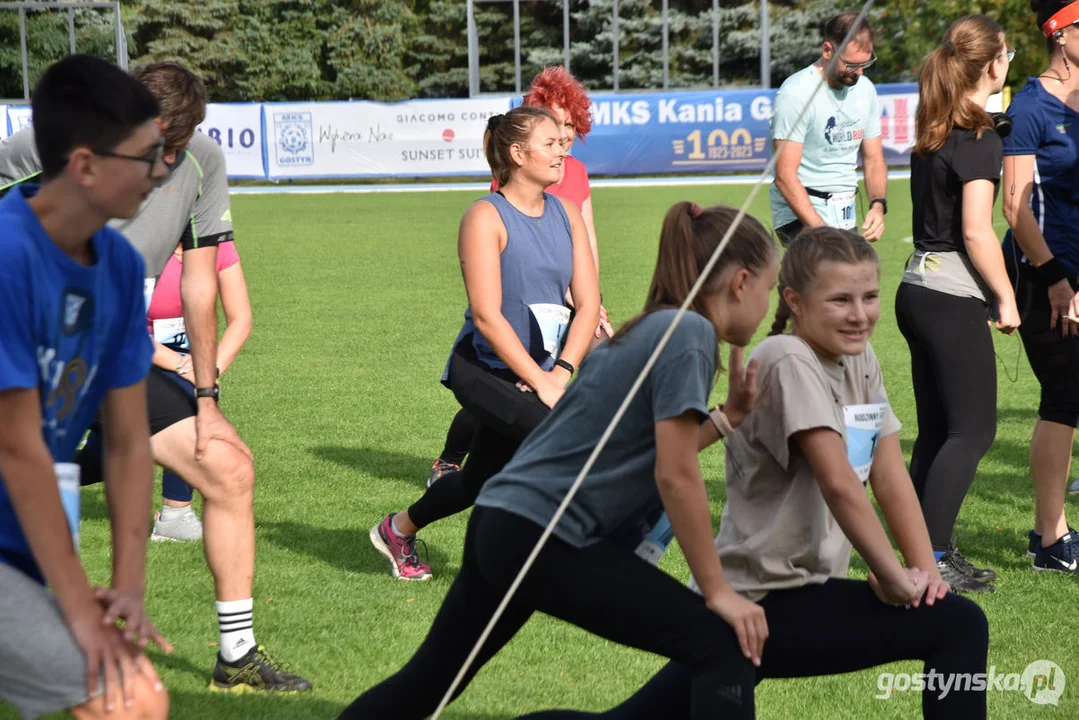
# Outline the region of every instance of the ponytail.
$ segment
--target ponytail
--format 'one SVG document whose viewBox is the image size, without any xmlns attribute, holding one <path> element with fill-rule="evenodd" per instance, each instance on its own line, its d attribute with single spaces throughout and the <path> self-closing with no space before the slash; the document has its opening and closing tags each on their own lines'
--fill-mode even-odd
<svg viewBox="0 0 1079 720">
<path fill-rule="evenodd" d="M 1004 49 L 1000 37 L 1004 32 L 997 22 L 984 15 L 970 15 L 959 19 L 950 26 L 941 45 L 929 54 L 923 64 L 919 77 L 919 103 L 915 118 L 916 130 L 915 153 L 923 155 L 935 153 L 943 146 L 953 127 L 959 127 L 974 131 L 979 139 L 986 130 L 994 128 L 994 122 L 986 110 L 971 103 L 966 96 L 976 88 L 988 64 L 994 62 Z"/>
<path fill-rule="evenodd" d="M 787 329 L 788 323 L 793 314 L 783 295 L 784 285 L 779 284 L 777 288 L 779 295 L 777 307 L 774 320 L 769 331 L 768 336 L 772 336 L 784 334 Z"/>
</svg>

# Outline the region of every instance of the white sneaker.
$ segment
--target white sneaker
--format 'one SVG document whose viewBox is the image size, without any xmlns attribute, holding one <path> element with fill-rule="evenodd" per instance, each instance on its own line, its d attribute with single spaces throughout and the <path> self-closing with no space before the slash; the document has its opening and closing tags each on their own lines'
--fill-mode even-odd
<svg viewBox="0 0 1079 720">
<path fill-rule="evenodd" d="M 151 540 L 157 542 L 165 541 L 178 542 L 191 542 L 201 540 L 203 535 L 202 523 L 191 507 L 189 505 L 183 513 L 168 520 L 161 520 L 161 512 L 155 513 Z"/>
</svg>

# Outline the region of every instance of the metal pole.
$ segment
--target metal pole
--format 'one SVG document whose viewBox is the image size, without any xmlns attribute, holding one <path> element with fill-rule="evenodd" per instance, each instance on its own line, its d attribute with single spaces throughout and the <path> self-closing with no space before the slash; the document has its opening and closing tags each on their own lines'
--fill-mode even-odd
<svg viewBox="0 0 1079 720">
<path fill-rule="evenodd" d="M 116 1 L 114 11 L 115 34 L 116 46 L 116 51 L 117 65 L 122 68 L 126 69 L 127 64 L 124 49 L 125 44 L 123 36 L 122 23 L 120 9 L 120 3 Z"/>
<path fill-rule="evenodd" d="M 761 0 L 761 51 L 760 62 L 761 84 L 762 88 L 770 88 L 770 30 L 768 0 Z"/>
<path fill-rule="evenodd" d="M 563 50 L 565 71 L 570 72 L 570 23 L 569 0 L 563 0 Z"/>
<path fill-rule="evenodd" d="M 613 57 L 612 61 L 613 71 L 613 90 L 618 92 L 619 86 L 619 10 L 618 0 L 613 0 L 612 32 L 613 50 Z"/>
<path fill-rule="evenodd" d="M 19 7 L 19 23 L 23 79 L 24 91 L 24 98 L 29 104 L 30 98 L 30 93 L 27 44 L 25 8 Z"/>
<path fill-rule="evenodd" d="M 669 15 L 668 17 L 669 4 L 668 0 L 663 0 L 662 5 L 662 51 L 663 73 L 663 88 L 668 89 L 669 69 Z"/>
<path fill-rule="evenodd" d="M 69 44 L 69 50 L 70 54 L 74 54 L 76 45 L 75 40 L 74 17 L 74 9 L 69 7 L 67 12 L 68 16 Z"/>
<path fill-rule="evenodd" d="M 519 94 L 521 91 L 521 56 L 520 33 L 520 0 L 513 0 L 514 26 L 514 47 L 515 69 L 515 92 Z"/>
<path fill-rule="evenodd" d="M 467 20 L 468 54 L 469 96 L 475 98 L 479 93 L 478 43 L 473 0 L 467 0 Z"/>
<path fill-rule="evenodd" d="M 712 7 L 712 28 L 713 50 L 713 87 L 718 89 L 719 85 L 720 49 L 719 30 L 720 26 L 719 19 L 719 0 L 713 0 Z"/>
</svg>

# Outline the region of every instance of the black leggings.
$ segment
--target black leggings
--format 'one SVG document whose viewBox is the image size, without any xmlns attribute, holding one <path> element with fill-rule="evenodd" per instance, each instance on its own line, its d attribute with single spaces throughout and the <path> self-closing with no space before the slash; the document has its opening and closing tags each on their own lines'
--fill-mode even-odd
<svg viewBox="0 0 1079 720">
<path fill-rule="evenodd" d="M 408 510 L 410 520 L 420 528 L 471 507 L 484 483 L 504 467 L 530 432 L 546 417 L 550 410 L 534 392 L 521 392 L 515 385 L 515 379 L 511 372 L 491 370 L 474 359 L 470 337 L 458 343 L 459 350 L 451 358 L 449 369 L 449 384 L 461 405 L 475 418 L 476 424 L 468 454 L 469 460 L 461 471 L 448 473 L 435 482 Z"/>
<path fill-rule="evenodd" d="M 537 611 L 563 620 L 609 640 L 677 660 L 685 670 L 687 717 L 697 720 L 754 718 L 754 667 L 741 653 L 734 630 L 705 606 L 703 599 L 678 581 L 626 550 L 604 540 L 579 550 L 551 536 L 473 664 L 458 692 L 462 691 L 480 667 L 493 657 Z M 348 719 L 417 720 L 434 712 L 543 530 L 537 524 L 508 512 L 480 506 L 472 512 L 461 567 L 424 642 L 403 669 L 357 698 L 339 717 Z"/>
<path fill-rule="evenodd" d="M 759 604 L 765 609 L 769 632 L 755 680 L 832 675 L 856 671 L 900 660 L 923 660 L 927 687 L 930 673 L 985 673 L 989 641 L 987 620 L 979 606 L 962 596 L 950 594 L 930 607 L 925 605 L 915 609 L 894 608 L 879 601 L 866 582 L 833 578 L 823 584 L 770 592 Z M 623 704 L 601 714 L 570 711 L 549 711 L 526 715 L 529 720 L 573 720 L 593 717 L 608 720 L 690 719 L 691 676 L 686 667 L 672 661 Z M 922 692 L 923 717 L 974 720 L 986 717 L 986 691 L 950 689 L 943 699 L 938 697 L 942 688 L 935 686 L 938 692 Z M 842 715 L 841 708 L 835 707 L 833 715 Z"/>
<path fill-rule="evenodd" d="M 461 466 L 469 450 L 476 426 L 476 421 L 467 410 L 461 408 L 454 417 L 448 430 L 443 450 L 439 457 L 440 460 L 454 465 Z"/>
<path fill-rule="evenodd" d="M 976 298 L 956 296 L 901 282 L 896 299 L 896 312 L 899 328 L 910 348 L 913 386 L 917 410 L 918 434 L 912 453 L 910 472 L 923 512 L 934 551 L 945 551 L 949 548 L 955 523 L 965 497 L 975 477 L 978 465 L 994 440 L 997 423 L 996 359 L 986 303 Z"/>
</svg>

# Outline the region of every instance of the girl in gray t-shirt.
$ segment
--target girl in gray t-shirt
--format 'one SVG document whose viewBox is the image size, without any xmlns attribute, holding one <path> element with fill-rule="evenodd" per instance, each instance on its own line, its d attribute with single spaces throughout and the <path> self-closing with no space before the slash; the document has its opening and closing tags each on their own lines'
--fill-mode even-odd
<svg viewBox="0 0 1079 720">
<path fill-rule="evenodd" d="M 868 341 L 879 317 L 879 268 L 873 247 L 855 234 L 829 227 L 804 230 L 789 246 L 780 275 L 780 305 L 771 335 L 751 353 L 758 366 L 758 394 L 753 411 L 727 440 L 726 467 L 727 497 L 715 544 L 730 586 L 763 608 L 770 632 L 754 679 L 840 674 L 909 658 L 924 661 L 923 711 L 927 717 L 985 718 L 988 626 L 980 607 L 964 597 L 952 594 L 937 569 L 924 520 L 904 461 L 898 435 L 899 425 L 889 406 L 879 365 Z M 606 718 L 692 718 L 692 668 L 673 661 L 625 703 L 602 715 Z M 871 570 L 868 582 L 846 578 L 853 543 Z M 907 565 L 901 564 L 868 497 L 869 483 Z M 590 714 L 560 711 L 527 716 L 547 720 L 594 717 Z M 893 689 L 879 683 L 865 690 L 885 699 Z M 783 334 L 793 316 L 793 333 Z"/>
<path fill-rule="evenodd" d="M 751 408 L 756 367 L 741 368 L 741 350 L 732 350 L 728 404 L 710 412 L 707 403 L 716 376 L 719 340 L 740 347 L 748 344 L 766 313 L 777 270 L 776 253 L 769 233 L 748 216 L 733 235 L 703 289 L 676 328 L 541 552 L 469 672 L 474 674 L 539 610 L 608 639 L 686 663 L 695 699 L 694 718 L 753 718 L 753 667 L 768 631 L 761 608 L 732 590 L 712 545 L 712 525 L 707 493 L 697 461 L 697 451 L 739 423 Z M 649 358 L 737 213 L 731 208 L 678 203 L 667 213 L 659 244 L 659 257 L 644 312 L 588 356 L 578 375 L 544 421 L 529 435 L 511 461 L 482 487 L 469 524 L 461 568 L 424 643 L 403 669 L 357 699 L 341 718 L 424 718 L 435 710 Z M 699 595 L 635 555 L 644 527 L 665 509 L 702 590 Z"/>
</svg>

